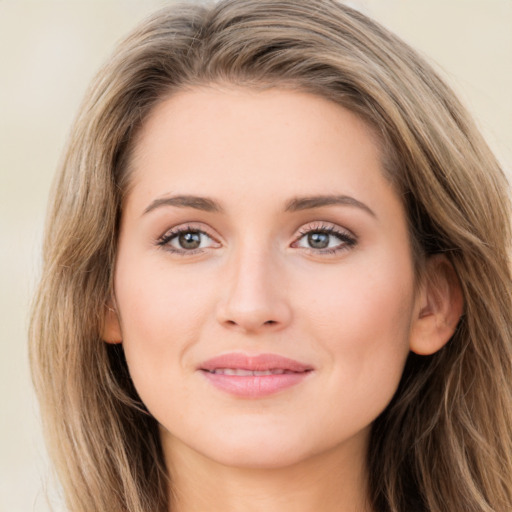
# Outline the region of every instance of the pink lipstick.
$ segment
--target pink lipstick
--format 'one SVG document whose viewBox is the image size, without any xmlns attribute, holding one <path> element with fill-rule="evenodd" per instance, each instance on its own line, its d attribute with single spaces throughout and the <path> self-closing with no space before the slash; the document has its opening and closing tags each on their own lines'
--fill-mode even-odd
<svg viewBox="0 0 512 512">
<path fill-rule="evenodd" d="M 211 359 L 201 364 L 199 369 L 212 385 L 219 389 L 235 396 L 247 398 L 260 398 L 289 388 L 301 382 L 312 372 L 313 367 L 275 354 L 267 354 L 249 355 L 238 353 L 229 353 Z"/>
</svg>

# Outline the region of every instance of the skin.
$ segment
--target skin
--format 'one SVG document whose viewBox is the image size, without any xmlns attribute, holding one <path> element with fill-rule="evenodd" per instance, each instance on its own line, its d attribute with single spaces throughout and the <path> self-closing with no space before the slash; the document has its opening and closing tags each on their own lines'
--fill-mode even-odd
<svg viewBox="0 0 512 512">
<path fill-rule="evenodd" d="M 131 376 L 144 403 L 159 422 L 165 458 L 173 483 L 173 511 L 212 510 L 368 511 L 365 458 L 371 424 L 390 401 L 396 389 L 409 351 L 432 354 L 450 338 L 461 303 L 449 265 L 442 259 L 434 260 L 429 271 L 436 274 L 436 293 L 416 282 L 405 213 L 398 195 L 383 173 L 378 145 L 371 129 L 351 112 L 324 99 L 306 93 L 277 89 L 260 91 L 231 87 L 210 87 L 181 92 L 163 101 L 143 124 L 131 163 L 132 185 L 123 210 L 116 267 L 114 310 L 107 318 L 104 337 L 109 343 L 123 343 Z M 248 354 L 273 353 L 308 364 L 314 369 L 299 384 L 262 398 L 238 398 L 214 387 L 199 369 L 207 359 L 230 352 Z M 307 205 L 295 210 L 288 208 L 295 198 L 336 195 L 351 198 L 339 204 Z M 169 197 L 200 196 L 216 202 L 217 210 L 208 211 L 189 204 L 169 204 Z M 200 232 L 198 249 L 182 248 L 178 230 Z M 329 244 L 329 248 L 312 247 L 310 233 Z"/>
</svg>

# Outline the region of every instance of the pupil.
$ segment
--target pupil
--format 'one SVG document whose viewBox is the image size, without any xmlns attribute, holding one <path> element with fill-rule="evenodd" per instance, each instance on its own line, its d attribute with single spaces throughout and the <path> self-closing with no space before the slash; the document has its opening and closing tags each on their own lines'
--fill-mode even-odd
<svg viewBox="0 0 512 512">
<path fill-rule="evenodd" d="M 329 234 L 320 232 L 316 232 L 308 234 L 308 241 L 309 245 L 313 248 L 322 249 L 328 247 L 329 243 Z"/>
<path fill-rule="evenodd" d="M 179 243 L 182 248 L 187 249 L 195 249 L 199 247 L 201 242 L 201 238 L 200 233 L 194 232 L 188 232 L 179 234 Z"/>
</svg>

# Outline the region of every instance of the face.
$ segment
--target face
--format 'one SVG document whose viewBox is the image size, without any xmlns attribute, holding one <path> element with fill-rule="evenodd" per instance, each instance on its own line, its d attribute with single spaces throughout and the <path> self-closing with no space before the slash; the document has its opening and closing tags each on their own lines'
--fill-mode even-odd
<svg viewBox="0 0 512 512">
<path fill-rule="evenodd" d="M 123 343 L 129 369 L 139 395 L 159 423 L 166 456 L 185 448 L 210 460 L 241 467 L 272 467 L 292 464 L 323 454 L 331 456 L 363 455 L 372 422 L 386 406 L 396 390 L 409 349 L 411 329 L 417 312 L 412 258 L 405 214 L 400 199 L 383 173 L 379 149 L 372 132 L 357 116 L 325 99 L 294 91 L 203 88 L 176 94 L 158 106 L 143 127 L 132 158 L 133 180 L 123 211 L 115 276 L 115 302 L 119 323 L 105 338 Z"/>
</svg>

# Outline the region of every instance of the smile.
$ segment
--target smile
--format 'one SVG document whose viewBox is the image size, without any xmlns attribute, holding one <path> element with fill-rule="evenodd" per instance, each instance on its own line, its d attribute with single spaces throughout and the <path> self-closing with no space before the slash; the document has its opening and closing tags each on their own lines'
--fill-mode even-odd
<svg viewBox="0 0 512 512">
<path fill-rule="evenodd" d="M 262 370 L 263 371 L 241 369 L 227 368 L 219 368 L 210 372 L 216 374 L 238 376 L 260 376 L 279 375 L 287 373 L 296 373 L 289 370 L 282 369 L 278 369 Z"/>
<path fill-rule="evenodd" d="M 238 353 L 229 353 L 211 359 L 203 363 L 199 369 L 209 383 L 218 390 L 236 397 L 252 399 L 261 398 L 286 390 L 299 384 L 313 372 L 313 367 L 295 360 L 274 354 L 267 354 L 249 355 Z"/>
</svg>

